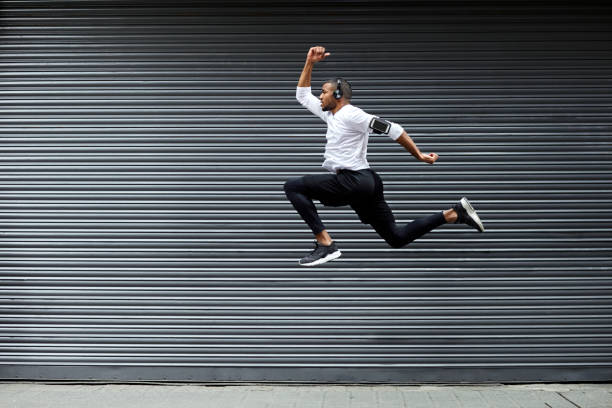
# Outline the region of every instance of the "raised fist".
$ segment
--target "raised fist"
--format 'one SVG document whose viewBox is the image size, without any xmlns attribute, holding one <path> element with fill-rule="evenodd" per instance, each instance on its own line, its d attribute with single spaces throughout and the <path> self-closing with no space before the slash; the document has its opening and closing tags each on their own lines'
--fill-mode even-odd
<svg viewBox="0 0 612 408">
<path fill-rule="evenodd" d="M 310 47 L 307 57 L 307 60 L 311 62 L 316 63 L 324 59 L 331 54 L 329 52 L 325 53 L 325 48 L 321 46 Z"/>
</svg>

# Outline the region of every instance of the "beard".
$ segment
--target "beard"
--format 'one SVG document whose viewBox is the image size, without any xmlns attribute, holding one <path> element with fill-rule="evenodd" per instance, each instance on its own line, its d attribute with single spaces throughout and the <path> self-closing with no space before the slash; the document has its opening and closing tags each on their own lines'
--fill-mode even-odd
<svg viewBox="0 0 612 408">
<path fill-rule="evenodd" d="M 322 105 L 322 109 L 325 113 L 325 111 L 329 111 L 335 108 L 337 104 L 335 103 L 337 102 L 333 101 L 325 105 Z"/>
</svg>

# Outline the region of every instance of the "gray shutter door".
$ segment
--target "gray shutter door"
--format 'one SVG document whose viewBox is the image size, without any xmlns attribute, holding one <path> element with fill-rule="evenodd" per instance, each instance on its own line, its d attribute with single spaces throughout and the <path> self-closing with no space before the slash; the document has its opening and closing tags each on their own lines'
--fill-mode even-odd
<svg viewBox="0 0 612 408">
<path fill-rule="evenodd" d="M 282 3 L 223 2 L 85 1 L 3 1 L 1 17 L 1 200 L 0 377 L 4 379 L 88 379 L 117 380 L 397 382 L 521 381 L 592 381 L 612 379 L 611 174 L 612 9 L 583 2 L 354 2 Z M 284 197 L 283 184 L 287 178 L 321 172 L 325 125 L 295 102 L 295 87 L 309 46 L 323 43 L 333 55 L 314 69 L 315 94 L 325 79 L 340 75 L 352 81 L 355 106 L 403 125 L 423 151 L 441 154 L 434 167 L 419 163 L 388 137 L 370 137 L 369 161 L 385 181 L 387 197 L 400 223 L 446 208 L 464 195 L 473 201 L 488 229 L 483 235 L 458 225 L 445 225 L 403 249 L 391 249 L 348 208 L 319 208 L 323 219 L 345 255 L 339 260 L 316 268 L 299 268 L 296 261 L 312 247 L 312 235 Z"/>
</svg>

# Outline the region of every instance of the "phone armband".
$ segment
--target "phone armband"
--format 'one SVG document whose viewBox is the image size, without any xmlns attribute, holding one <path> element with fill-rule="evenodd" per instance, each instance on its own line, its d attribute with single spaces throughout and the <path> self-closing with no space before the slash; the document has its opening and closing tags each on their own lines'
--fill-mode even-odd
<svg viewBox="0 0 612 408">
<path fill-rule="evenodd" d="M 370 122 L 369 127 L 372 131 L 373 133 L 380 134 L 384 134 L 388 135 L 391 128 L 391 123 L 383 119 L 375 117 L 374 116 Z"/>
</svg>

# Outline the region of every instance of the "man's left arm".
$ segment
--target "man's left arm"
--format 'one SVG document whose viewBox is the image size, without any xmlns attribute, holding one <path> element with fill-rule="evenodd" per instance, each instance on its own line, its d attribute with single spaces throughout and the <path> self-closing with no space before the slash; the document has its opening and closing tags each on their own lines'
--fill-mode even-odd
<svg viewBox="0 0 612 408">
<path fill-rule="evenodd" d="M 408 151 L 418 160 L 425 162 L 429 164 L 433 164 L 439 157 L 437 153 L 433 153 L 423 154 L 408 134 L 403 129 L 400 137 L 395 140 L 401 145 Z"/>
<path fill-rule="evenodd" d="M 399 143 L 417 159 L 426 163 L 432 164 L 440 157 L 435 153 L 423 154 L 404 129 L 399 125 L 395 123 L 381 119 L 375 116 L 369 114 L 358 108 L 351 119 L 355 125 L 357 130 L 365 131 L 372 133 L 384 134 Z M 378 130 L 374 130 L 374 120 L 381 122 L 382 126 Z M 389 126 L 385 132 L 381 130 L 385 124 Z"/>
</svg>

